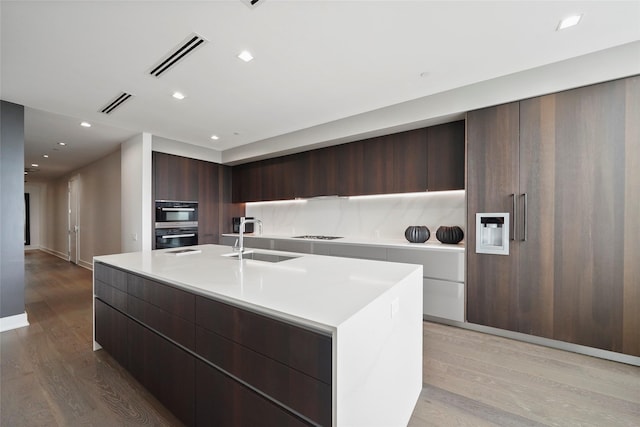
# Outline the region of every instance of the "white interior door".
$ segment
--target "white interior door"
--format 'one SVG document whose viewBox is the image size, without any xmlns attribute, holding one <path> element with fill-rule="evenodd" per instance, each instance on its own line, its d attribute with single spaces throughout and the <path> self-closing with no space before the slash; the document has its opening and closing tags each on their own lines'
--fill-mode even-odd
<svg viewBox="0 0 640 427">
<path fill-rule="evenodd" d="M 78 183 L 77 179 L 73 178 L 69 181 L 68 190 L 68 205 L 69 219 L 68 223 L 69 225 L 68 229 L 69 243 L 69 261 L 75 264 L 79 263 L 78 262 L 79 238 L 80 233 L 79 224 L 79 215 L 78 192 Z"/>
</svg>

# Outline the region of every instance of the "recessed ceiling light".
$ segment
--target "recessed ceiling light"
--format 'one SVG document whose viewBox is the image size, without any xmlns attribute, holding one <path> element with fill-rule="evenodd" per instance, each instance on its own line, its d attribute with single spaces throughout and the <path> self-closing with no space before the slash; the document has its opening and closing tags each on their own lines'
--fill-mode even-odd
<svg viewBox="0 0 640 427">
<path fill-rule="evenodd" d="M 26 171 L 24 171 L 24 175 L 27 175 L 29 173 Z"/>
<path fill-rule="evenodd" d="M 247 62 L 251 61 L 253 59 L 253 55 L 248 51 L 245 50 L 238 54 L 238 58 L 239 58 L 244 61 Z"/>
<path fill-rule="evenodd" d="M 32 163 L 31 166 L 34 167 L 39 167 L 39 165 L 35 163 Z"/>
<path fill-rule="evenodd" d="M 66 143 L 62 142 L 58 142 L 58 145 L 61 146 L 66 146 Z"/>
<path fill-rule="evenodd" d="M 50 156 L 48 154 L 44 154 L 43 157 L 43 158 L 47 158 Z"/>
<path fill-rule="evenodd" d="M 88 128 L 92 126 L 91 124 L 85 121 L 84 121 L 79 124 L 83 127 L 84 127 Z"/>
<path fill-rule="evenodd" d="M 565 18 L 561 20 L 557 27 L 556 31 L 562 30 L 576 25 L 580 22 L 582 15 L 582 14 L 578 15 L 573 15 Z"/>
<path fill-rule="evenodd" d="M 179 92 L 174 92 L 172 96 L 176 99 L 181 100 L 185 98 L 185 95 Z"/>
<path fill-rule="evenodd" d="M 212 135 L 210 138 L 210 139 L 215 140 L 219 140 L 219 137 L 216 135 Z"/>
</svg>

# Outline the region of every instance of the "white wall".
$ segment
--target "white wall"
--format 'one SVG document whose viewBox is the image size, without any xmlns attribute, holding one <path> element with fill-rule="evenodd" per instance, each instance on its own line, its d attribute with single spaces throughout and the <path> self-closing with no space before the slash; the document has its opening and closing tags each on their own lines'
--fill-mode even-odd
<svg viewBox="0 0 640 427">
<path fill-rule="evenodd" d="M 209 149 L 202 147 L 160 137 L 154 135 L 152 138 L 152 150 L 155 151 L 174 155 L 217 163 L 221 163 L 221 152 L 214 149 Z"/>
<path fill-rule="evenodd" d="M 68 182 L 73 176 L 78 182 L 79 220 L 80 229 L 78 251 L 78 264 L 91 269 L 93 256 L 120 252 L 121 243 L 120 232 L 120 149 L 101 159 L 56 180 L 44 183 L 26 185 L 25 188 L 37 188 L 39 193 L 39 220 L 31 220 L 40 223 L 39 248 L 68 260 Z"/>
<path fill-rule="evenodd" d="M 223 164 L 236 164 L 264 158 L 274 157 L 274 153 L 281 155 L 383 135 L 409 130 L 460 119 L 465 112 L 476 109 L 606 81 L 637 74 L 640 70 L 639 41 L 577 57 L 435 94 L 356 115 L 226 150 L 222 154 Z"/>
<path fill-rule="evenodd" d="M 246 203 L 246 215 L 263 221 L 263 234 L 289 236 L 310 234 L 315 235 L 328 235 L 364 239 L 404 240 L 404 232 L 409 225 L 426 225 L 431 231 L 430 241 L 437 241 L 435 235 L 437 228 L 442 225 L 458 225 L 465 231 L 465 190 L 388 195 L 374 197 L 328 198 L 309 199 L 301 201 L 267 202 Z"/>
<path fill-rule="evenodd" d="M 120 210 L 121 199 L 120 184 L 120 149 L 78 171 L 79 187 L 79 220 L 80 230 L 79 253 L 79 263 L 84 266 L 92 265 L 93 256 L 111 254 L 120 252 L 121 242 L 119 231 L 121 227 Z"/>
<path fill-rule="evenodd" d="M 41 210 L 46 213 L 41 222 L 41 240 L 40 245 L 41 249 L 68 260 L 68 182 L 72 173 L 61 178 L 46 183 L 41 189 Z"/>
<path fill-rule="evenodd" d="M 148 133 L 142 133 L 125 142 L 121 146 L 121 252 L 132 252 L 144 250 L 151 250 L 152 244 L 152 135 Z"/>
</svg>

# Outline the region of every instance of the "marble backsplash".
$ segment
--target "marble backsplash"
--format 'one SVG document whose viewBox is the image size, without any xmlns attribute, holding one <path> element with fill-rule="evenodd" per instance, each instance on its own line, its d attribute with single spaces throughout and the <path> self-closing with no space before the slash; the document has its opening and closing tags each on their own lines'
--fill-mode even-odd
<svg viewBox="0 0 640 427">
<path fill-rule="evenodd" d="M 333 197 L 291 201 L 246 203 L 246 216 L 258 218 L 263 222 L 263 235 L 274 235 L 292 236 L 309 234 L 314 235 L 327 235 L 365 239 L 404 239 L 404 230 L 411 225 L 426 225 L 431 231 L 431 240 L 436 241 L 435 232 L 440 225 L 459 225 L 465 232 L 465 190 L 433 192 L 341 198 Z"/>
</svg>

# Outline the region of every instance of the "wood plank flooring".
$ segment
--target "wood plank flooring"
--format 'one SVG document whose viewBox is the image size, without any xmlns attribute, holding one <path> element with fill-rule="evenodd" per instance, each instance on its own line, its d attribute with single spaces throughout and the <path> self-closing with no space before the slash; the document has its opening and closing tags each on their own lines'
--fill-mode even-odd
<svg viewBox="0 0 640 427">
<path fill-rule="evenodd" d="M 423 390 L 408 426 L 640 426 L 640 368 L 438 324 L 424 323 Z M 104 351 L 92 352 L 92 301 L 91 272 L 40 251 L 28 251 L 26 255 L 26 303 L 30 327 L 0 333 L 0 426 L 181 426 L 179 422 Z"/>
<path fill-rule="evenodd" d="M 180 422 L 146 391 L 104 351 L 92 352 L 92 272 L 40 251 L 27 251 L 25 258 L 25 298 L 30 327 L 0 333 L 0 426 L 181 426 Z"/>
</svg>

